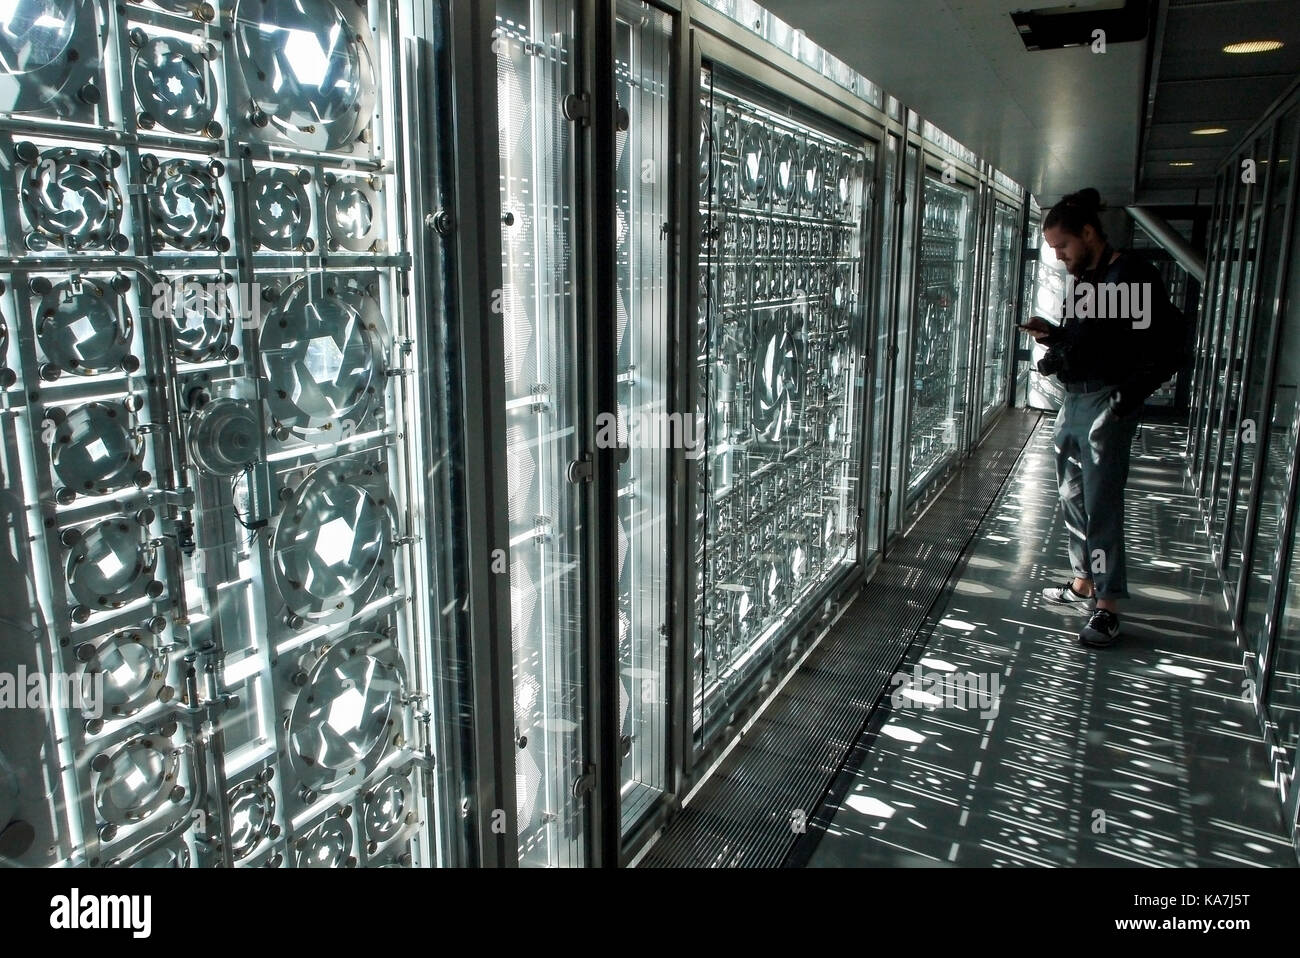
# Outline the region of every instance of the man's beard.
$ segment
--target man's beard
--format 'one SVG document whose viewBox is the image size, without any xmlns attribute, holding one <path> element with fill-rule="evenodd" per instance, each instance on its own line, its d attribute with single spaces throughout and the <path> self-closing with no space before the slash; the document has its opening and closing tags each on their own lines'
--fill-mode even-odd
<svg viewBox="0 0 1300 958">
<path fill-rule="evenodd" d="M 1087 253 L 1079 260 L 1077 264 L 1069 269 L 1070 274 L 1077 280 L 1083 280 L 1089 271 L 1093 268 L 1092 261 L 1100 255 L 1100 250 L 1096 253 Z"/>
</svg>

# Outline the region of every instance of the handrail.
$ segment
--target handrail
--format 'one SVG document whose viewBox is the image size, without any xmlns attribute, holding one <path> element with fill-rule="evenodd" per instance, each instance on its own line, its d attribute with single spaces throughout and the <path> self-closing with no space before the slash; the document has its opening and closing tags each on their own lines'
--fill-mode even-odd
<svg viewBox="0 0 1300 958">
<path fill-rule="evenodd" d="M 1128 206 L 1124 209 L 1139 225 L 1191 275 L 1204 284 L 1206 268 L 1204 258 L 1175 230 L 1168 223 L 1163 216 L 1151 209 L 1135 206 Z"/>
</svg>

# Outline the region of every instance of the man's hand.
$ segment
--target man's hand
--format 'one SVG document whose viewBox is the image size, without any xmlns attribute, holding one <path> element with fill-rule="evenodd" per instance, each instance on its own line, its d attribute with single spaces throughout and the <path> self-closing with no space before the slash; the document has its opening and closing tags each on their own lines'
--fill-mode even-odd
<svg viewBox="0 0 1300 958">
<path fill-rule="evenodd" d="M 1024 324 L 1019 327 L 1023 329 L 1038 342 L 1042 342 L 1058 330 L 1058 328 L 1043 318 L 1038 316 L 1033 316 Z"/>
</svg>

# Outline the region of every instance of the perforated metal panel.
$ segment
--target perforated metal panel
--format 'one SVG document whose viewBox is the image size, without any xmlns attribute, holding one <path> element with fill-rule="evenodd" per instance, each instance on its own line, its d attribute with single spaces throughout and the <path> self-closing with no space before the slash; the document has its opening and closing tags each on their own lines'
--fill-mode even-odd
<svg viewBox="0 0 1300 958">
<path fill-rule="evenodd" d="M 874 161 L 874 145 L 850 142 L 795 119 L 706 69 L 697 179 L 702 224 L 699 329 L 700 416 L 707 425 L 708 450 L 702 461 L 696 548 L 698 618 L 694 641 L 695 692 L 694 727 L 698 733 L 730 705 L 789 616 L 798 612 L 813 592 L 855 561 L 860 501 L 858 404 L 863 401 L 861 386 L 864 319 L 860 287 L 864 253 L 866 187 Z"/>
</svg>

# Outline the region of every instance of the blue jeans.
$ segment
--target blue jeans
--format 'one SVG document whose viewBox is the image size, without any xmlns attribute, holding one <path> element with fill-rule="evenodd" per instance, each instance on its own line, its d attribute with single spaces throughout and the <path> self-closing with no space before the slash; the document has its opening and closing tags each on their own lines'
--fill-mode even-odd
<svg viewBox="0 0 1300 958">
<path fill-rule="evenodd" d="M 1086 393 L 1066 393 L 1055 423 L 1054 438 L 1058 487 L 1064 519 L 1069 535 L 1069 555 L 1074 577 L 1093 580 L 1094 594 L 1100 599 L 1128 598 L 1124 541 L 1124 489 L 1128 475 L 1131 443 L 1141 418 L 1141 410 L 1121 418 L 1109 410 L 1109 398 L 1114 389 L 1108 388 Z"/>
</svg>

